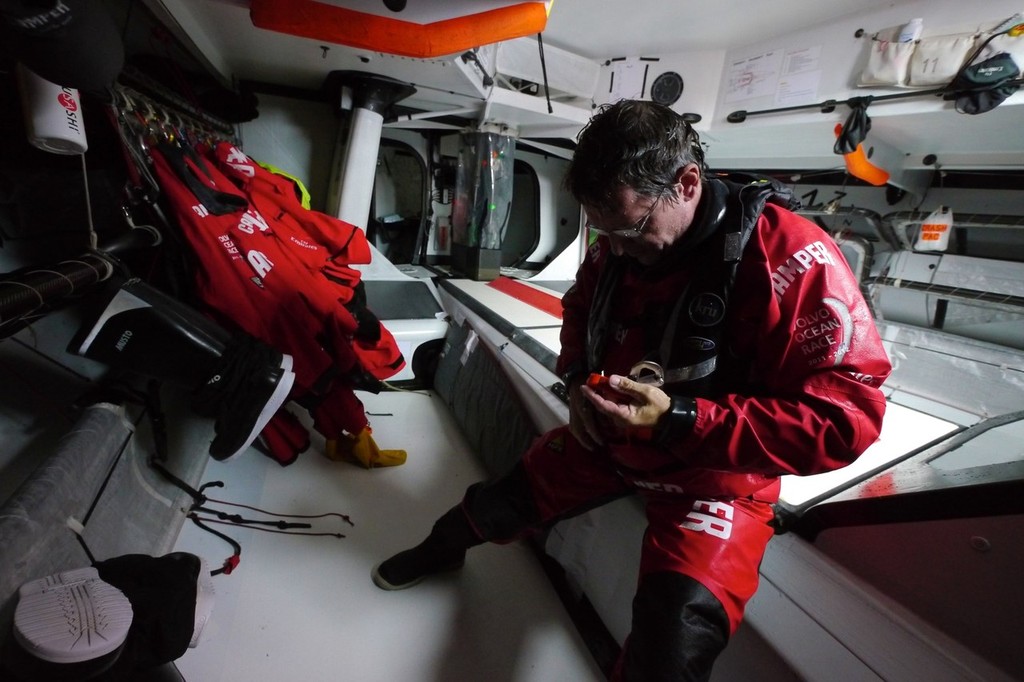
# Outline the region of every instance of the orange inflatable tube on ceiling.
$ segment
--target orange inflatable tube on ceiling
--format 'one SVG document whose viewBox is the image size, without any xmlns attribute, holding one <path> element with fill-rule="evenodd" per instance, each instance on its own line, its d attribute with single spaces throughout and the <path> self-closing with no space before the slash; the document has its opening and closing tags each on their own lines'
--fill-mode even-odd
<svg viewBox="0 0 1024 682">
<path fill-rule="evenodd" d="M 417 58 L 428 58 L 457 53 L 483 45 L 543 32 L 551 2 L 515 2 L 473 13 L 439 18 L 435 21 L 421 22 L 403 19 L 401 13 L 385 16 L 311 0 L 251 0 L 250 17 L 255 26 L 269 30 L 372 51 Z M 453 14 L 453 7 L 467 6 L 472 3 L 442 3 L 435 0 L 429 4 L 439 14 Z"/>
<path fill-rule="evenodd" d="M 886 184 L 890 176 L 888 172 L 870 162 L 867 157 L 862 143 L 858 143 L 854 152 L 843 154 L 844 159 L 847 170 L 850 174 L 874 186 L 881 186 Z M 842 132 L 842 124 L 836 124 L 834 131 L 837 139 Z"/>
</svg>

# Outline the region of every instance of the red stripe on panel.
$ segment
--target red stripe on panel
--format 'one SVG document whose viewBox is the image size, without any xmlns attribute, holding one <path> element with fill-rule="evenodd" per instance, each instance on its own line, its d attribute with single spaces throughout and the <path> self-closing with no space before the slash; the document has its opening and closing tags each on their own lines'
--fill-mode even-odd
<svg viewBox="0 0 1024 682">
<path fill-rule="evenodd" d="M 562 311 L 561 298 L 552 294 L 547 293 L 513 279 L 505 277 L 500 277 L 487 284 L 492 288 L 534 307 L 557 318 L 562 320 Z"/>
</svg>

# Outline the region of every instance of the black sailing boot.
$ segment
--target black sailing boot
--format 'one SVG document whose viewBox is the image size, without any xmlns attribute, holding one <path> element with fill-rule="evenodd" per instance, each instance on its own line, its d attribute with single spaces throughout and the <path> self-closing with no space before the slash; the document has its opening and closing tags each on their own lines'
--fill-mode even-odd
<svg viewBox="0 0 1024 682">
<path fill-rule="evenodd" d="M 383 590 L 399 590 L 414 586 L 428 576 L 437 573 L 459 569 L 463 566 L 466 550 L 483 542 L 472 528 L 460 506 L 456 506 L 436 521 L 429 536 L 419 545 L 399 553 L 375 566 L 371 573 L 374 584 Z"/>
<path fill-rule="evenodd" d="M 265 343 L 242 333 L 233 334 L 194 309 L 136 278 L 122 283 L 93 322 L 85 324 L 70 342 L 69 351 L 115 367 L 180 385 L 191 390 L 192 407 L 202 415 L 215 418 L 215 436 L 208 451 L 216 460 L 227 460 L 246 450 L 289 396 L 294 380 L 291 356 L 282 354 Z"/>
</svg>

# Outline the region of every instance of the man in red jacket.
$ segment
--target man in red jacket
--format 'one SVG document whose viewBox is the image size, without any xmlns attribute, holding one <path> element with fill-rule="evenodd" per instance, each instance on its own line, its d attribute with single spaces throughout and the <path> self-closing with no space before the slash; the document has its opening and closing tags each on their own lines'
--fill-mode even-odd
<svg viewBox="0 0 1024 682">
<path fill-rule="evenodd" d="M 603 108 L 582 132 L 565 183 L 586 210 L 588 229 L 598 234 L 565 297 L 559 368 L 570 395 L 570 424 L 542 435 L 506 476 L 469 487 L 462 502 L 437 521 L 425 542 L 376 566 L 373 581 L 383 589 L 407 588 L 429 574 L 462 566 L 466 548 L 484 541 L 505 542 L 625 494 L 642 497 L 647 518 L 631 631 L 612 678 L 627 680 L 708 679 L 714 661 L 740 623 L 745 604 L 754 593 L 783 474 L 809 475 L 848 465 L 878 438 L 886 404 L 879 387 L 892 369 L 858 285 L 835 243 L 818 227 L 789 210 L 794 204 L 787 189 L 768 180 L 707 176 L 699 139 L 687 122 L 669 108 L 643 101 L 623 101 Z"/>
</svg>

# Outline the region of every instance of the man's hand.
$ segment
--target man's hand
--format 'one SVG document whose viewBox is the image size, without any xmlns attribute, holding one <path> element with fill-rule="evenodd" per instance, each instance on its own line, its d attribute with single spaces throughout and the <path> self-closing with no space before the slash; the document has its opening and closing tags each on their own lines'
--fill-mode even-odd
<svg viewBox="0 0 1024 682">
<path fill-rule="evenodd" d="M 671 409 L 671 397 L 658 387 L 637 382 L 620 375 L 610 375 L 607 386 L 600 392 L 584 385 L 578 389 L 589 405 L 599 414 L 608 417 L 616 427 L 625 431 L 645 429 L 653 429 L 662 415 Z"/>
</svg>

